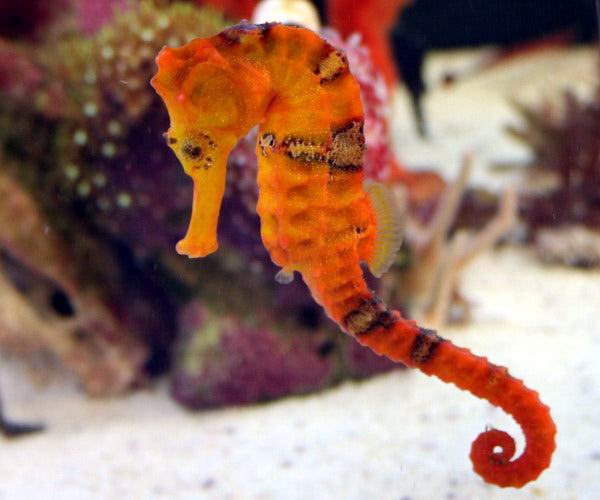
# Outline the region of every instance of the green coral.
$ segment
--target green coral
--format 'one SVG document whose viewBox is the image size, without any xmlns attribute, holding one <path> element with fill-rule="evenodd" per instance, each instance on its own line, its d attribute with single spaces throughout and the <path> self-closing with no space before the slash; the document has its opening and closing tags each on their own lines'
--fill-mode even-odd
<svg viewBox="0 0 600 500">
<path fill-rule="evenodd" d="M 63 41 L 49 68 L 51 73 L 63 76 L 65 94 L 71 96 L 70 119 L 62 125 L 57 136 L 57 147 L 60 166 L 58 184 L 68 188 L 70 196 L 85 198 L 94 194 L 99 208 L 117 207 L 126 208 L 132 203 L 131 194 L 117 191 L 112 197 L 107 189 L 108 181 L 104 168 L 108 164 L 119 163 L 121 155 L 131 148 L 130 131 L 144 121 L 156 100 L 148 82 L 155 69 L 154 58 L 163 45 L 178 46 L 195 37 L 213 35 L 227 24 L 222 16 L 214 12 L 179 3 L 159 9 L 153 1 L 143 1 L 136 10 L 118 14 L 113 23 L 101 30 L 93 40 L 76 37 Z M 99 197 L 98 192 L 105 192 L 107 197 Z"/>
<path fill-rule="evenodd" d="M 16 161 L 34 166 L 49 163 L 50 168 L 39 169 L 36 175 L 38 189 L 54 186 L 64 198 L 86 198 L 106 189 L 108 183 L 103 168 L 109 163 L 119 162 L 119 157 L 131 147 L 129 133 L 143 122 L 157 99 L 148 82 L 155 69 L 154 58 L 163 45 L 179 46 L 196 37 L 209 36 L 223 29 L 228 24 L 222 15 L 214 11 L 182 3 L 161 6 L 164 2 L 145 0 L 131 10 L 117 13 L 113 21 L 92 38 L 68 31 L 26 53 L 43 73 L 43 82 L 28 102 L 20 102 L 15 106 L 5 103 L 0 104 L 0 142 L 5 150 L 16 152 Z M 99 198 L 96 203 L 114 204 L 122 207 L 130 204 L 132 200 L 122 193 L 115 193 L 111 199 Z M 44 135 L 52 134 L 52 144 L 41 151 L 30 152 L 33 140 Z M 49 154 L 54 156 L 48 163 Z"/>
</svg>

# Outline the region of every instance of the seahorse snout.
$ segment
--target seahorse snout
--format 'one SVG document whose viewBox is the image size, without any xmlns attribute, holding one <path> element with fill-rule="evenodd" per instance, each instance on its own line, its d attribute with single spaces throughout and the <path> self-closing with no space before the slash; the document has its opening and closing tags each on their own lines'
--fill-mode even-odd
<svg viewBox="0 0 600 500">
<path fill-rule="evenodd" d="M 176 251 L 181 255 L 185 255 L 191 258 L 199 258 L 204 257 L 214 252 L 218 249 L 218 244 L 216 240 L 210 244 L 204 241 L 196 241 L 192 238 L 186 237 L 178 242 L 176 246 Z"/>
</svg>

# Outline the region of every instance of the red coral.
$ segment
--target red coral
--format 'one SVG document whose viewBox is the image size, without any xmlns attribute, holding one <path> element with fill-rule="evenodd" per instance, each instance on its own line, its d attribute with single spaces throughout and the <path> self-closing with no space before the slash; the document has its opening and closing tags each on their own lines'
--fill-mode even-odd
<svg viewBox="0 0 600 500">
<path fill-rule="evenodd" d="M 355 34 L 345 39 L 334 30 L 326 29 L 320 33 L 329 43 L 345 51 L 353 74 L 359 84 L 364 110 L 364 129 L 365 141 L 367 148 L 364 154 L 363 161 L 365 177 L 382 182 L 397 181 L 405 183 L 411 182 L 413 175 L 403 168 L 396 158 L 391 146 L 390 128 L 390 95 L 384 77 L 375 63 L 371 49 L 363 43 L 360 36 Z"/>
<path fill-rule="evenodd" d="M 33 63 L 21 50 L 7 42 L 0 40 L 0 92 L 10 98 L 20 100 L 28 98 L 38 90 L 43 78 L 42 70 Z"/>
<path fill-rule="evenodd" d="M 250 19 L 255 8 L 259 0 L 197 0 L 196 3 L 202 6 L 209 6 L 222 11 L 226 15 L 234 19 Z"/>
<path fill-rule="evenodd" d="M 401 8 L 411 3 L 413 0 L 348 1 L 344 0 L 329 0 L 327 5 L 329 24 L 341 32 L 342 36 L 347 37 L 355 32 L 361 33 L 364 42 L 371 51 L 373 63 L 383 75 L 388 86 L 392 86 L 397 81 L 397 75 L 388 38 L 388 34 Z"/>
</svg>

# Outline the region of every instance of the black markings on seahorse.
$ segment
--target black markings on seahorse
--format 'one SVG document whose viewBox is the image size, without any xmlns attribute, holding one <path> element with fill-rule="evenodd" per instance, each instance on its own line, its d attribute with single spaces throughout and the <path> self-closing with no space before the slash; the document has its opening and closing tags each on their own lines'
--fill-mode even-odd
<svg viewBox="0 0 600 500">
<path fill-rule="evenodd" d="M 182 148 L 182 152 L 187 158 L 195 159 L 199 158 L 202 154 L 202 150 L 200 146 L 191 142 L 185 142 Z"/>
<path fill-rule="evenodd" d="M 439 345 L 445 340 L 436 334 L 435 330 L 420 328 L 411 350 L 410 357 L 413 362 L 418 365 L 424 363 L 430 359 Z"/>
<path fill-rule="evenodd" d="M 377 326 L 381 326 L 387 328 L 393 325 L 396 321 L 396 319 L 391 311 L 388 310 L 379 298 L 373 297 L 363 300 L 357 308 L 346 315 L 343 320 L 343 324 L 347 332 L 352 335 L 359 336 L 367 334 Z"/>
<path fill-rule="evenodd" d="M 277 26 L 277 23 L 273 22 L 267 22 L 269 23 L 265 23 L 256 25 L 262 32 L 263 37 L 266 36 L 270 35 L 270 33 L 273 27 Z"/>
<path fill-rule="evenodd" d="M 182 155 L 189 159 L 197 161 L 199 162 L 191 168 L 195 170 L 203 169 L 207 170 L 213 166 L 213 159 L 208 155 L 210 150 L 217 150 L 217 145 L 208 134 L 199 134 L 192 137 L 184 138 L 181 146 L 179 150 Z M 175 145 L 178 141 L 174 138 L 168 136 L 167 140 L 170 145 Z"/>
<path fill-rule="evenodd" d="M 276 139 L 274 133 L 267 132 L 262 135 L 259 139 L 259 146 L 261 149 L 261 154 L 266 157 L 268 156 L 268 150 L 274 149 L 276 145 Z"/>
<path fill-rule="evenodd" d="M 297 159 L 307 162 L 314 162 L 321 163 L 325 162 L 327 151 L 327 146 L 322 142 L 304 138 L 290 136 L 283 140 L 280 147 L 290 158 Z"/>
<path fill-rule="evenodd" d="M 328 152 L 328 145 L 322 141 L 317 140 L 304 137 L 288 136 L 282 141 L 278 143 L 274 134 L 270 132 L 266 132 L 260 137 L 258 141 L 260 152 L 263 156 L 268 157 L 270 151 L 287 155 L 290 158 L 309 163 L 325 163 Z"/>
<path fill-rule="evenodd" d="M 337 171 L 350 172 L 356 172 L 362 170 L 362 161 L 364 149 L 364 143 L 363 124 L 362 120 L 354 120 L 333 133 L 331 149 L 328 154 L 328 163 L 333 174 Z"/>
<path fill-rule="evenodd" d="M 239 44 L 242 36 L 242 34 L 237 30 L 229 29 L 231 30 L 225 30 L 221 32 L 217 35 L 220 39 L 226 42 L 230 45 L 234 45 Z"/>
<path fill-rule="evenodd" d="M 321 84 L 332 81 L 340 76 L 344 73 L 349 71 L 349 68 L 346 56 L 343 52 L 330 46 L 327 46 L 328 51 L 324 55 L 319 62 L 317 67 L 314 71 L 315 74 L 320 77 L 320 82 Z"/>
<path fill-rule="evenodd" d="M 243 39 L 245 37 L 249 35 L 259 35 L 263 37 L 268 35 L 272 28 L 278 24 L 276 23 L 253 24 L 247 23 L 240 23 L 234 27 L 223 31 L 217 35 L 220 38 L 229 44 L 234 45 L 239 44 Z"/>
</svg>

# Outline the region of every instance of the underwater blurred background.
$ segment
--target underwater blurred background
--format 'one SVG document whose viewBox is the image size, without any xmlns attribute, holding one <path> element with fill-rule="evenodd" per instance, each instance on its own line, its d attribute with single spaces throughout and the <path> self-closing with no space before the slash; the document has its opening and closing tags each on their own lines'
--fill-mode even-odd
<svg viewBox="0 0 600 500">
<path fill-rule="evenodd" d="M 148 83 L 156 70 L 154 59 L 163 45 L 179 46 L 194 38 L 210 36 L 243 18 L 252 18 L 257 1 L 79 0 L 0 2 L 0 353 L 26 366 L 34 380 L 44 381 L 67 371 L 87 395 L 105 397 L 145 388 L 167 378 L 173 399 L 190 409 L 246 404 L 317 390 L 399 367 L 363 348 L 329 321 L 300 280 L 282 286 L 273 279 L 277 272 L 261 242 L 257 206 L 255 131 L 237 145 L 229 160 L 227 186 L 219 227 L 220 251 L 204 259 L 189 260 L 174 253 L 175 243 L 185 233 L 192 195 L 191 184 L 161 136 L 169 126 L 165 108 Z M 594 0 L 548 1 L 424 0 L 362 1 L 315 1 L 321 20 L 320 35 L 347 52 L 351 68 L 360 85 L 365 111 L 365 175 L 390 186 L 403 206 L 406 227 L 405 242 L 394 267 L 382 280 L 369 283 L 391 306 L 432 326 L 470 322 L 472 304 L 461 292 L 460 275 L 476 256 L 500 243 L 532 246 L 543 260 L 593 272 L 600 263 L 600 102 L 595 73 L 585 93 L 571 88 L 533 104 L 515 99 L 511 106 L 519 120 L 504 124 L 505 135 L 523 143 L 529 156 L 513 206 L 508 190 L 469 185 L 467 160 L 461 173 L 455 164 L 442 172 L 434 170 L 434 161 L 412 163 L 395 135 L 395 100 L 400 86 L 410 104 L 401 118 L 424 148 L 436 140 L 430 107 L 423 104 L 432 85 L 426 65 L 433 51 L 488 47 L 466 70 L 445 70 L 437 83 L 443 89 L 511 62 L 595 42 L 598 37 Z"/>
</svg>

